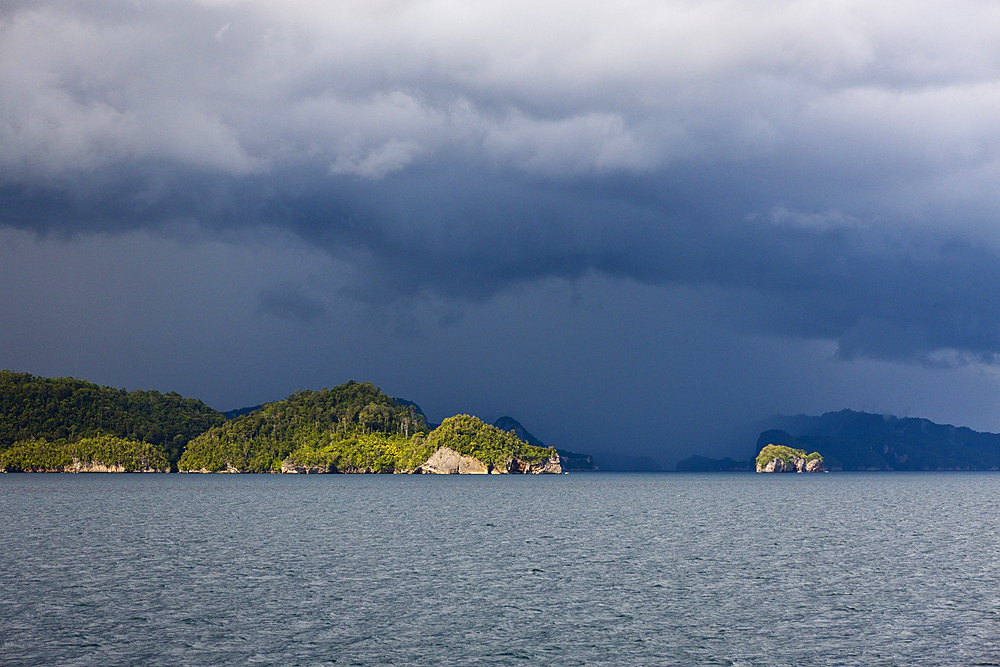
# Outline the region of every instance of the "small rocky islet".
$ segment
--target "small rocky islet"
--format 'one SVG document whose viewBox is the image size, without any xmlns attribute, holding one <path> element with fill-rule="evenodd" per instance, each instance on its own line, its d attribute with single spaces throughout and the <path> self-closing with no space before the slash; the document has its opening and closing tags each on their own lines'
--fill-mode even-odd
<svg viewBox="0 0 1000 667">
<path fill-rule="evenodd" d="M 783 445 L 767 444 L 761 450 L 756 458 L 756 473 L 775 473 L 790 472 L 794 473 L 813 472 L 827 472 L 824 466 L 823 458 L 817 451 L 809 454 L 802 450 Z"/>
</svg>

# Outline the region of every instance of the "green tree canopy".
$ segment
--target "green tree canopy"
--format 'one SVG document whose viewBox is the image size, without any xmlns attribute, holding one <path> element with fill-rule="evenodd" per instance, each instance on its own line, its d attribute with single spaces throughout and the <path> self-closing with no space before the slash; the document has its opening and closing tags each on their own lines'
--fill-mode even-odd
<svg viewBox="0 0 1000 667">
<path fill-rule="evenodd" d="M 119 468 L 125 472 L 169 471 L 169 463 L 166 453 L 161 446 L 105 434 L 72 441 L 64 440 L 49 441 L 43 438 L 20 441 L 0 452 L 0 470 L 7 472 L 63 471 L 76 463 L 84 466 L 97 465 L 109 468 Z"/>
<path fill-rule="evenodd" d="M 438 428 L 431 432 L 428 438 L 428 444 L 433 451 L 442 446 L 446 446 L 462 454 L 472 456 L 490 466 L 505 468 L 513 458 L 532 463 L 540 462 L 557 455 L 555 448 L 532 446 L 521 440 L 512 432 L 504 431 L 473 416 L 465 415 L 457 415 L 444 420 Z"/>
<path fill-rule="evenodd" d="M 98 385 L 73 378 L 46 378 L 3 370 L 0 374 L 0 412 L 4 417 L 0 422 L 0 451 L 19 441 L 39 438 L 72 441 L 105 434 L 158 445 L 166 451 L 169 459 L 176 462 L 188 441 L 212 427 L 224 423 L 225 416 L 196 399 L 185 398 L 174 392 L 165 394 L 155 391 L 128 391 Z"/>
<path fill-rule="evenodd" d="M 394 440 L 396 448 L 427 433 L 426 422 L 415 406 L 400 403 L 372 384 L 352 382 L 319 391 L 302 390 L 281 401 L 266 404 L 258 410 L 211 429 L 190 442 L 179 463 L 180 470 L 235 470 L 243 472 L 265 472 L 280 469 L 281 463 L 294 452 L 299 451 L 299 459 L 328 462 L 338 468 L 347 465 L 362 468 L 380 469 L 389 465 L 386 452 L 389 440 Z M 367 453 L 342 457 L 347 448 L 357 452 L 359 447 Z M 355 465 L 370 460 L 371 465 Z"/>
</svg>

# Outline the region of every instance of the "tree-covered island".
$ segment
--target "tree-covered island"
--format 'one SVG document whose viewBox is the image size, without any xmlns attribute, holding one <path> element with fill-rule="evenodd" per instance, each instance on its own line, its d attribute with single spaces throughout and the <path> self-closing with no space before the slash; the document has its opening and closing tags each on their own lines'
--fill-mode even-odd
<svg viewBox="0 0 1000 667">
<path fill-rule="evenodd" d="M 131 465 L 130 460 L 145 461 L 155 468 L 162 467 L 159 457 L 165 458 L 167 471 L 175 465 L 190 440 L 214 426 L 223 424 L 226 420 L 224 415 L 197 400 L 183 397 L 173 392 L 165 394 L 155 391 L 128 391 L 101 386 L 73 378 L 47 378 L 0 369 L 0 470 L 39 470 L 57 467 L 53 462 L 94 454 L 98 459 L 85 459 L 112 468 Z M 108 440 L 100 440 L 104 435 L 117 438 L 113 447 Z"/>
<path fill-rule="evenodd" d="M 414 406 L 402 405 L 370 383 L 349 382 L 343 385 L 320 391 L 300 391 L 283 400 L 265 404 L 259 409 L 208 430 L 190 442 L 178 464 L 180 472 L 280 472 L 284 466 L 286 472 L 391 472 L 398 467 L 416 467 L 431 454 L 426 452 L 427 424 Z"/>
<path fill-rule="evenodd" d="M 70 378 L 49 379 L 0 370 L 0 409 L 5 416 L 0 423 L 0 472 L 186 472 L 285 473 L 561 473 L 559 454 L 554 448 L 532 446 L 510 433 L 466 414 L 453 416 L 431 431 L 417 405 L 388 396 L 372 384 L 353 382 L 320 391 L 299 391 L 285 399 L 247 411 L 235 411 L 233 420 L 195 400 L 154 392 L 125 392 Z"/>
</svg>

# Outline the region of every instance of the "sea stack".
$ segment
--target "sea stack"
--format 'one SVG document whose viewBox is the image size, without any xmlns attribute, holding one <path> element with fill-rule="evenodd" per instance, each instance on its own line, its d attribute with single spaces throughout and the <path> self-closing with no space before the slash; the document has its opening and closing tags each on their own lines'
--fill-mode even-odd
<svg viewBox="0 0 1000 667">
<path fill-rule="evenodd" d="M 807 455 L 804 450 L 796 449 L 782 445 L 767 444 L 756 457 L 756 469 L 757 473 L 788 472 L 827 472 L 823 463 L 823 458 L 817 451 Z"/>
</svg>

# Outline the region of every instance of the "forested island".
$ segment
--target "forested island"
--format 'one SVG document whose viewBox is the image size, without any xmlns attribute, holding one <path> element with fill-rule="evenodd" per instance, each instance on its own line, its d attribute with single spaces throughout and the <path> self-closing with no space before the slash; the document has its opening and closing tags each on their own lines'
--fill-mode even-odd
<svg viewBox="0 0 1000 667">
<path fill-rule="evenodd" d="M 98 385 L 73 378 L 45 378 L 29 374 L 0 370 L 0 445 L 0 451 L 5 451 L 16 443 L 42 439 L 52 444 L 77 442 L 84 438 L 110 435 L 132 442 L 144 442 L 160 448 L 169 461 L 176 462 L 189 441 L 212 427 L 223 424 L 227 417 L 198 400 L 186 398 L 172 392 L 165 394 L 155 391 L 128 391 Z"/>
<path fill-rule="evenodd" d="M 562 472 L 560 456 L 556 449 L 529 444 L 512 433 L 468 415 L 451 416 L 432 430 L 416 404 L 387 396 L 371 383 L 352 382 L 319 391 L 302 390 L 283 400 L 229 413 L 232 419 L 199 401 L 153 391 L 127 392 L 71 378 L 48 378 L 0 370 L 0 412 L 6 416 L 0 422 L 0 472 L 159 472 L 302 473 L 529 474 Z"/>
</svg>

